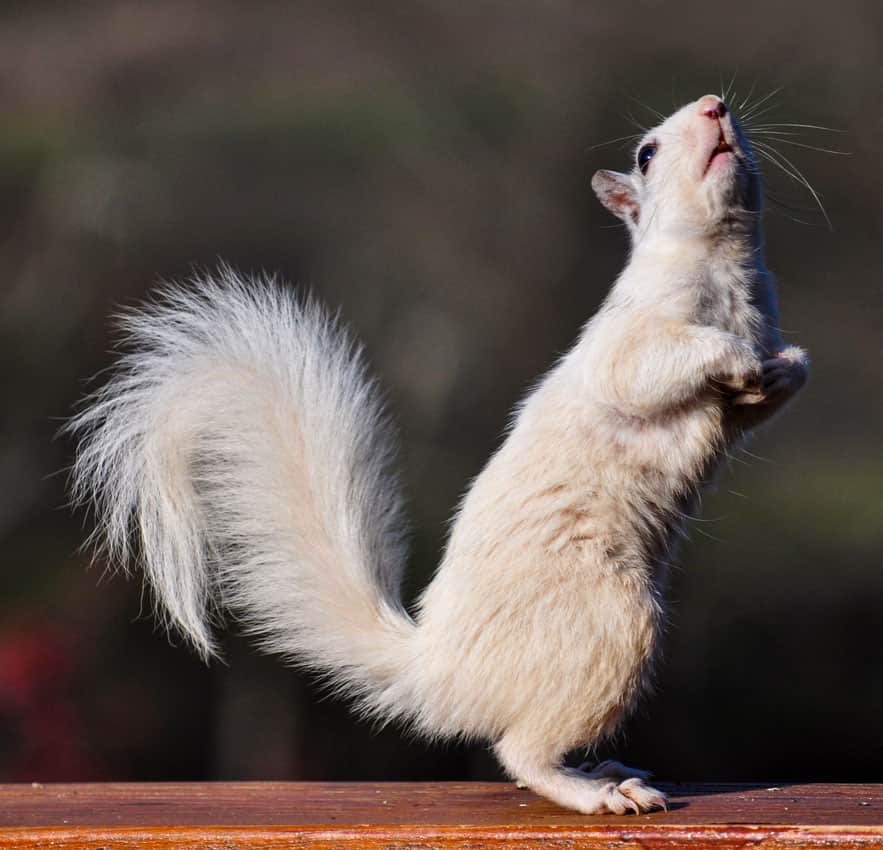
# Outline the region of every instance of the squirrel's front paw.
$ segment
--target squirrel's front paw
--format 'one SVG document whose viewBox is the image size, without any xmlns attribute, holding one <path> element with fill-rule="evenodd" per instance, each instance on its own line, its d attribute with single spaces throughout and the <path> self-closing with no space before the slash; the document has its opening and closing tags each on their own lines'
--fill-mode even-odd
<svg viewBox="0 0 883 850">
<path fill-rule="evenodd" d="M 743 395 L 761 393 L 763 384 L 763 367 L 760 360 L 750 345 L 746 343 L 737 346 L 732 352 L 721 372 L 712 378 L 712 382 L 727 394 L 739 394 Z"/>
<path fill-rule="evenodd" d="M 802 387 L 806 380 L 808 372 L 808 357 L 804 350 L 793 345 L 777 353 L 772 357 L 763 361 L 760 386 L 741 392 L 732 399 L 733 404 L 743 405 L 769 403 L 793 395 Z"/>
</svg>

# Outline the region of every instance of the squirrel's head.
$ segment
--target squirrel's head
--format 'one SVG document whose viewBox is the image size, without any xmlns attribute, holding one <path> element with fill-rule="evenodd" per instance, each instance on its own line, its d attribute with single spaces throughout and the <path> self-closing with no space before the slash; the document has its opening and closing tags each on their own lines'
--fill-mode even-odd
<svg viewBox="0 0 883 850">
<path fill-rule="evenodd" d="M 625 222 L 635 245 L 651 235 L 714 234 L 733 226 L 754 230 L 762 206 L 762 191 L 753 152 L 738 123 L 722 99 L 715 95 L 706 95 L 676 112 L 642 138 L 635 151 L 635 163 L 629 174 L 600 170 L 592 178 L 592 187 L 605 207 Z"/>
</svg>

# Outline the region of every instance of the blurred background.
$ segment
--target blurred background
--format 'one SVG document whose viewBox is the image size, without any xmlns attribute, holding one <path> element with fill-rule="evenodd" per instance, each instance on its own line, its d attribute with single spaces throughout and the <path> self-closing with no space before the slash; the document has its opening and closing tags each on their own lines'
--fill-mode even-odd
<svg viewBox="0 0 883 850">
<path fill-rule="evenodd" d="M 682 551 L 657 687 L 619 737 L 597 753 L 652 769 L 661 780 L 883 780 L 883 407 L 880 162 L 883 20 L 877 0 L 729 4 L 725 13 L 707 2 L 580 3 L 563 0 L 241 3 L 200 0 L 148 3 L 7 2 L 0 12 L 0 192 L 0 352 L 5 390 L 0 447 L 0 526 L 3 592 L 0 598 L 0 781 L 239 778 L 384 779 L 496 778 L 498 768 L 481 746 L 428 746 L 357 722 L 307 678 L 254 651 L 232 631 L 225 638 L 226 663 L 207 667 L 157 629 L 139 581 L 110 576 L 78 552 L 90 522 L 65 506 L 65 475 L 74 446 L 54 433 L 95 376 L 111 362 L 113 311 L 140 300 L 159 279 L 180 278 L 224 260 L 245 271 L 267 270 L 312 289 L 342 313 L 364 341 L 402 428 L 403 459 L 416 529 L 408 593 L 417 593 L 437 564 L 452 506 L 495 447 L 512 404 L 571 342 L 625 261 L 626 236 L 590 193 L 589 178 L 598 167 L 629 168 L 629 144 L 610 143 L 683 103 L 731 84 L 730 104 L 771 94 L 763 120 L 838 129 L 787 128 L 776 144 L 822 195 L 831 230 L 807 190 L 769 164 L 768 260 L 778 276 L 786 340 L 807 346 L 813 359 L 812 382 L 785 415 L 734 457 Z M 842 157 L 798 145 L 849 151 Z"/>
</svg>

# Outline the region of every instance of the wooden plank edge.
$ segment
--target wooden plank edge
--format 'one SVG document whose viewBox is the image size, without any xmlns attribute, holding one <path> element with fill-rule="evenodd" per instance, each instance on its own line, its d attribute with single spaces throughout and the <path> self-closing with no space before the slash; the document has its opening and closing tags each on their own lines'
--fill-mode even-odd
<svg viewBox="0 0 883 850">
<path fill-rule="evenodd" d="M 639 826 L 535 827 L 401 826 L 368 826 L 337 829 L 304 826 L 244 827 L 228 826 L 146 827 L 0 828 L 0 848 L 14 850 L 61 848 L 68 850 L 128 850 L 135 847 L 145 850 L 264 850 L 329 850 L 349 847 L 374 848 L 410 848 L 431 847 L 449 850 L 475 850 L 516 845 L 527 850 L 672 850 L 676 848 L 735 850 L 837 850 L 844 847 L 859 850 L 883 850 L 883 827 L 835 826 Z"/>
</svg>

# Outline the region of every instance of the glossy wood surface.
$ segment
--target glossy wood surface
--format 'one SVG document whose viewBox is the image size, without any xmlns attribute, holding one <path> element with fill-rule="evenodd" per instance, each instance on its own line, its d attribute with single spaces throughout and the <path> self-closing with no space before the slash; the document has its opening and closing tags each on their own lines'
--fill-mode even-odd
<svg viewBox="0 0 883 850">
<path fill-rule="evenodd" d="M 0 785 L 0 848 L 158 848 L 280 848 L 471 848 L 525 847 L 530 848 L 612 848 L 619 850 L 662 848 L 791 848 L 883 848 L 883 785 L 663 785 L 672 799 L 669 811 L 628 817 L 585 817 L 563 809 L 506 783 L 268 783 L 42 784 Z"/>
</svg>

